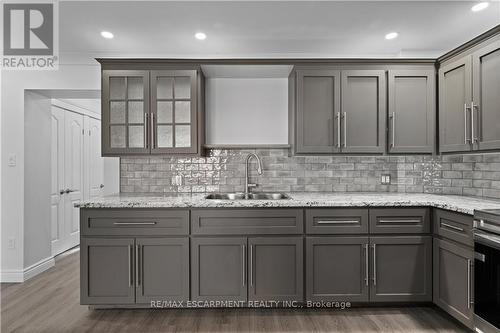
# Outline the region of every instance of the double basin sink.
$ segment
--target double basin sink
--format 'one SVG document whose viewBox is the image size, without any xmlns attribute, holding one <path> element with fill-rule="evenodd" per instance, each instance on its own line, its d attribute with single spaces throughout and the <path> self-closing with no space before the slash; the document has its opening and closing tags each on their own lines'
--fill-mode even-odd
<svg viewBox="0 0 500 333">
<path fill-rule="evenodd" d="M 247 197 L 245 197 L 245 194 L 241 192 L 237 193 L 213 193 L 209 194 L 204 198 L 215 200 L 278 200 L 289 199 L 289 196 L 283 193 L 259 192 L 261 193 L 249 193 Z"/>
</svg>

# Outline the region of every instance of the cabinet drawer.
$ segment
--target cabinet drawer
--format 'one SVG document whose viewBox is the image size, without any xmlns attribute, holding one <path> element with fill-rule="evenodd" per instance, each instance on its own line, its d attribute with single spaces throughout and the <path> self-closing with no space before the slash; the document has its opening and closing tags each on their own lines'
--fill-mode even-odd
<svg viewBox="0 0 500 333">
<path fill-rule="evenodd" d="M 389 233 L 396 234 L 421 233 L 431 233 L 430 222 L 430 213 L 428 208 L 388 208 L 390 209 L 381 208 L 379 209 L 370 209 L 369 213 L 370 225 L 370 233 L 379 234 L 385 234 Z"/>
<path fill-rule="evenodd" d="M 197 235 L 237 234 L 237 235 L 260 234 L 301 234 L 303 231 L 303 211 L 300 209 L 215 209 L 213 210 L 195 210 L 191 212 L 191 226 L 192 234 Z"/>
<path fill-rule="evenodd" d="M 473 236 L 472 232 L 473 226 L 473 220 L 472 216 L 438 209 L 434 210 L 434 232 L 440 236 L 469 246 L 473 246 Z"/>
<path fill-rule="evenodd" d="M 80 222 L 82 235 L 86 236 L 91 235 L 95 236 L 100 235 L 129 235 L 133 236 L 154 235 L 189 235 L 189 210 L 151 209 L 82 209 Z"/>
<path fill-rule="evenodd" d="M 368 209 L 308 209 L 306 212 L 306 232 L 309 234 L 368 234 Z"/>
</svg>

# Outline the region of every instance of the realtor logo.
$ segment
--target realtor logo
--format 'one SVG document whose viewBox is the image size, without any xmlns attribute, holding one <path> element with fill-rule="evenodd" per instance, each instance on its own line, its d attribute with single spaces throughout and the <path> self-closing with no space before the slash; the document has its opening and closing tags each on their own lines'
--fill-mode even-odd
<svg viewBox="0 0 500 333">
<path fill-rule="evenodd" d="M 56 69 L 57 57 L 55 52 L 56 40 L 55 3 L 4 3 L 3 8 L 3 48 L 2 69 Z"/>
</svg>

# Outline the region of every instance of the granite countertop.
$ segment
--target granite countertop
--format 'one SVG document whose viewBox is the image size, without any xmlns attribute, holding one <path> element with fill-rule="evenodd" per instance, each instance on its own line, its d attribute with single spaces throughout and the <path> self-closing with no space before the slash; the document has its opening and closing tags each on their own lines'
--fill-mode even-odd
<svg viewBox="0 0 500 333">
<path fill-rule="evenodd" d="M 374 207 L 399 206 L 429 206 L 472 215 L 475 209 L 500 209 L 500 200 L 491 200 L 465 196 L 412 193 L 361 193 L 353 192 L 347 193 L 331 192 L 327 193 L 317 192 L 312 193 L 298 192 L 288 193 L 290 198 L 281 200 L 223 200 L 205 199 L 205 194 L 173 194 L 164 196 L 141 194 L 120 194 L 95 198 L 77 203 L 74 207 L 87 208 L 208 208 L 283 207 Z"/>
</svg>

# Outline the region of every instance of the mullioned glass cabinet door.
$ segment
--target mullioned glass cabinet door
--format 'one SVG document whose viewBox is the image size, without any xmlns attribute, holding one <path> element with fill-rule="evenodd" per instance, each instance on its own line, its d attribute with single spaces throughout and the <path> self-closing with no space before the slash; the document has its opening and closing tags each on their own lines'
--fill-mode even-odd
<svg viewBox="0 0 500 333">
<path fill-rule="evenodd" d="M 160 71 L 151 71 L 151 126 L 152 130 L 151 137 L 151 153 L 173 153 L 186 154 L 197 153 L 197 117 L 196 70 L 162 70 Z"/>
<path fill-rule="evenodd" d="M 105 70 L 102 75 L 102 152 L 103 156 L 123 155 L 132 154 L 149 154 L 151 145 L 148 125 L 149 123 L 149 71 L 131 70 Z"/>
</svg>

